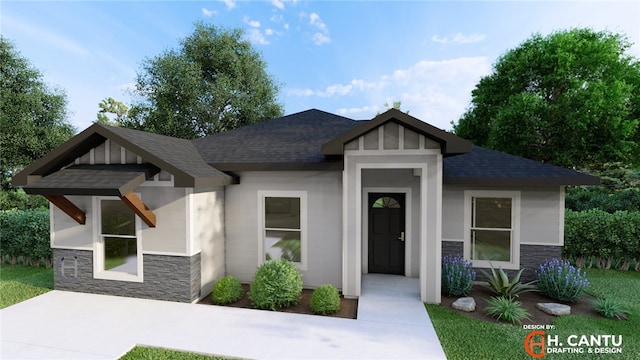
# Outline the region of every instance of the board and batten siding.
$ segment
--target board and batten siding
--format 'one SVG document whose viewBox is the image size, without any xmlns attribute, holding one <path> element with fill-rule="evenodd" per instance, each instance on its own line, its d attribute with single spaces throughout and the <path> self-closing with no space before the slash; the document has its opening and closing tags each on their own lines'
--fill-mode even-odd
<svg viewBox="0 0 640 360">
<path fill-rule="evenodd" d="M 303 172 L 239 172 L 240 184 L 227 186 L 225 194 L 226 274 L 231 275 L 246 283 L 251 281 L 260 262 L 259 245 L 262 240 L 258 227 L 259 223 L 259 191 L 304 191 L 307 195 L 307 259 L 306 270 L 302 271 L 304 287 L 313 288 L 323 284 L 331 284 L 338 288 L 342 288 L 342 172 L 320 172 L 307 171 Z"/>
<path fill-rule="evenodd" d="M 476 190 L 521 191 L 520 222 L 520 244 L 543 245 L 563 245 L 564 213 L 564 203 L 561 188 L 498 188 L 480 187 L 468 188 L 460 186 L 443 186 L 443 219 L 442 236 L 444 241 L 463 241 L 465 236 L 464 221 L 464 190 Z"/>
</svg>

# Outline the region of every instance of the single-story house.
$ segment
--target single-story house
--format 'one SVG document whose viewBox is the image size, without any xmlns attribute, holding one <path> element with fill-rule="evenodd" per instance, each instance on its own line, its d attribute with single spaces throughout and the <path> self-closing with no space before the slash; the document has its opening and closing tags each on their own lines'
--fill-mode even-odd
<svg viewBox="0 0 640 360">
<path fill-rule="evenodd" d="M 461 254 L 477 267 L 500 266 L 505 269 L 533 269 L 546 258 L 559 257 L 563 242 L 564 186 L 600 183 L 597 177 L 472 145 L 467 141 L 393 108 L 369 120 L 359 121 L 313 109 L 191 141 L 96 123 L 16 175 L 12 181 L 30 194 L 43 194 L 51 203 L 51 245 L 54 253 L 55 289 L 177 301 L 194 302 L 210 293 L 214 281 L 227 274 L 250 283 L 257 267 L 270 258 L 285 258 L 294 262 L 302 272 L 305 288 L 328 283 L 338 287 L 346 297 L 357 298 L 361 293 L 362 274 L 385 273 L 420 278 L 420 299 L 431 304 L 441 302 L 441 264 L 443 255 Z"/>
</svg>

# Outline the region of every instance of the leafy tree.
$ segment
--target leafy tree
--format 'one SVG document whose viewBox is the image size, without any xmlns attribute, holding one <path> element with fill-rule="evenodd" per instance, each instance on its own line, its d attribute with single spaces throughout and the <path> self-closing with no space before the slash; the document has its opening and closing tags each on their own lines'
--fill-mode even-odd
<svg viewBox="0 0 640 360">
<path fill-rule="evenodd" d="M 13 189 L 9 179 L 17 171 L 49 152 L 67 140 L 74 134 L 75 130 L 67 121 L 66 96 L 62 90 L 49 88 L 43 81 L 41 73 L 30 65 L 28 60 L 21 56 L 13 44 L 0 35 L 0 171 L 2 175 L 2 182 L 1 187 L 3 191 Z"/>
<path fill-rule="evenodd" d="M 491 74 L 481 79 L 472 93 L 471 107 L 453 127 L 456 134 L 478 145 L 568 167 L 597 167 L 607 162 L 620 161 L 628 164 L 640 162 L 640 132 L 639 128 L 640 110 L 640 62 L 624 53 L 631 45 L 624 36 L 605 31 L 597 32 L 590 29 L 572 29 L 555 32 L 547 36 L 536 34 L 498 59 Z"/>
<path fill-rule="evenodd" d="M 120 126 L 127 115 L 129 108 L 125 104 L 110 97 L 109 98 L 103 99 L 98 105 L 100 109 L 97 114 L 97 118 L 96 122 L 108 125 L 115 126 Z M 114 115 L 113 120 L 106 114 L 110 114 Z"/>
<path fill-rule="evenodd" d="M 169 50 L 156 57 L 145 60 L 138 74 L 136 88 L 134 92 L 140 99 L 132 105 L 124 126 L 177 137 L 192 139 L 281 116 L 283 112 L 282 107 L 276 100 L 278 86 L 265 71 L 266 65 L 261 56 L 248 41 L 243 40 L 243 31 L 239 29 L 227 30 L 196 22 L 194 32 L 181 42 L 179 49 Z"/>
</svg>

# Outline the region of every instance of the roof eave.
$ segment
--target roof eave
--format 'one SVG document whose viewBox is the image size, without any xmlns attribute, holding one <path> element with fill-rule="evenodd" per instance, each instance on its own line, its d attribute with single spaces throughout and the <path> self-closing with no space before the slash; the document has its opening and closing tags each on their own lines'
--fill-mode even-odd
<svg viewBox="0 0 640 360">
<path fill-rule="evenodd" d="M 555 186 L 578 185 L 600 185 L 600 178 L 594 176 L 586 175 L 573 177 L 569 176 L 563 177 L 480 177 L 443 177 L 443 184 L 448 185 L 463 185 L 486 186 L 498 186 L 505 187 L 510 186 L 525 187 L 544 187 Z"/>
</svg>

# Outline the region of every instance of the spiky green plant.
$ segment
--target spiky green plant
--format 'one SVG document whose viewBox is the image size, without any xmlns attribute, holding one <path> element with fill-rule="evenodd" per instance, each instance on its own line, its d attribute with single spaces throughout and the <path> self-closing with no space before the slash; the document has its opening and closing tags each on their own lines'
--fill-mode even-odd
<svg viewBox="0 0 640 360">
<path fill-rule="evenodd" d="M 537 282 L 533 281 L 523 284 L 519 280 L 524 269 L 519 270 L 513 280 L 510 282 L 508 276 L 500 266 L 497 274 L 492 265 L 490 274 L 483 270 L 480 270 L 482 274 L 487 278 L 488 285 L 483 285 L 498 295 L 512 299 L 517 298 L 521 293 L 537 290 L 531 286 Z"/>
<path fill-rule="evenodd" d="M 629 311 L 625 307 L 618 303 L 612 300 L 608 299 L 597 299 L 592 303 L 596 311 L 608 318 L 616 318 L 620 320 L 628 319 Z"/>
<path fill-rule="evenodd" d="M 486 313 L 499 320 L 510 322 L 513 324 L 521 324 L 523 320 L 531 318 L 531 315 L 523 308 L 521 302 L 509 297 L 499 296 L 501 297 L 491 297 L 488 301 L 489 305 L 485 309 Z"/>
</svg>

